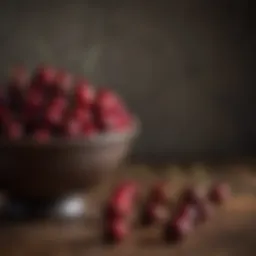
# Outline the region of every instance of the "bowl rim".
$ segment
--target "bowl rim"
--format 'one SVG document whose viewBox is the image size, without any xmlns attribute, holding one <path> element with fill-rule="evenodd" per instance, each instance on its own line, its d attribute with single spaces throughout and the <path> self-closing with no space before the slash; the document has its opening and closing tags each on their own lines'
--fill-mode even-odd
<svg viewBox="0 0 256 256">
<path fill-rule="evenodd" d="M 141 128 L 140 121 L 136 117 L 134 124 L 131 128 L 121 132 L 108 132 L 97 134 L 91 137 L 79 137 L 71 139 L 65 138 L 52 138 L 50 142 L 38 142 L 31 138 L 26 138 L 19 140 L 15 141 L 11 141 L 7 139 L 0 138 L 0 148 L 9 147 L 34 147 L 39 148 L 60 147 L 77 146 L 88 147 L 92 147 L 107 146 L 111 144 L 116 144 L 123 143 L 127 141 L 130 141 L 139 135 Z"/>
</svg>

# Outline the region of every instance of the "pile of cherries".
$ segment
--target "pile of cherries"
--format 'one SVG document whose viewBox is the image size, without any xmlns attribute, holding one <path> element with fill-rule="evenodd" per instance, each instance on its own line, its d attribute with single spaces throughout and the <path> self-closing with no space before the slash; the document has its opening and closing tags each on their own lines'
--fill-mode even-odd
<svg viewBox="0 0 256 256">
<path fill-rule="evenodd" d="M 68 71 L 60 70 L 47 66 L 40 66 L 31 74 L 24 66 L 16 66 L 12 71 L 6 83 L 2 85 L 0 95 L 0 134 L 2 138 L 10 140 L 18 140 L 27 137 L 32 138 L 40 142 L 44 142 L 54 137 L 89 137 L 106 132 L 124 132 L 132 127 L 134 119 L 119 96 L 111 90 L 104 88 L 100 88 L 97 90 L 84 78 L 75 79 Z"/>
<path fill-rule="evenodd" d="M 231 196 L 231 191 L 228 184 L 219 182 L 211 185 L 207 192 L 203 194 L 196 188 L 192 186 L 184 188 L 176 202 L 171 202 L 166 191 L 166 182 L 161 182 L 153 185 L 150 190 L 146 198 L 142 199 L 138 188 L 138 184 L 132 181 L 127 181 L 118 185 L 114 190 L 107 203 L 103 212 L 103 241 L 109 243 L 117 243 L 126 239 L 129 235 L 135 223 L 140 225 L 140 227 L 149 227 L 157 224 L 161 226 L 161 239 L 167 243 L 176 243 L 184 239 L 199 225 L 204 223 L 210 219 L 213 214 L 214 206 L 222 206 Z M 138 204 L 142 200 L 143 206 L 138 209 Z"/>
</svg>

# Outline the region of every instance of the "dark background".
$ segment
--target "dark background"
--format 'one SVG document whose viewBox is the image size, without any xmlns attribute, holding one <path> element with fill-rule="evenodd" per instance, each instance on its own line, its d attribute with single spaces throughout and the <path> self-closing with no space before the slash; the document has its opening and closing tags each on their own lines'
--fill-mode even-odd
<svg viewBox="0 0 256 256">
<path fill-rule="evenodd" d="M 143 131 L 135 150 L 135 155 L 152 159 L 168 158 L 172 156 L 191 156 L 189 157 L 252 154 L 256 148 L 255 91 L 253 72 L 254 28 L 252 24 L 254 12 L 248 1 L 225 0 L 219 1 L 202 0 L 152 1 L 77 1 L 34 1 L 2 0 L 0 4 L 0 75 L 4 77 L 10 66 L 21 61 L 33 69 L 37 63 L 44 62 L 65 67 L 79 74 L 84 74 L 93 82 L 100 85 L 107 85 L 117 90 L 128 102 L 132 110 L 138 114 L 143 124 Z"/>
</svg>

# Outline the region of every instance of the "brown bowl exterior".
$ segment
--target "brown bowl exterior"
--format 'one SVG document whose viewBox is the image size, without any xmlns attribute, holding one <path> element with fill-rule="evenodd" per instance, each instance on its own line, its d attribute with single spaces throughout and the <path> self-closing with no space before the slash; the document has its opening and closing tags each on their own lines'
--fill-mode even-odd
<svg viewBox="0 0 256 256">
<path fill-rule="evenodd" d="M 98 184 L 112 173 L 126 157 L 129 151 L 136 134 L 135 130 L 124 134 L 105 134 L 91 140 L 85 140 L 83 139 L 75 141 L 56 140 L 48 144 L 37 144 L 34 142 L 26 140 L 13 143 L 2 141 L 0 143 L 0 185 L 3 191 L 9 195 L 14 196 L 30 198 L 45 198 L 60 197 L 63 195 L 80 191 L 87 191 Z"/>
</svg>

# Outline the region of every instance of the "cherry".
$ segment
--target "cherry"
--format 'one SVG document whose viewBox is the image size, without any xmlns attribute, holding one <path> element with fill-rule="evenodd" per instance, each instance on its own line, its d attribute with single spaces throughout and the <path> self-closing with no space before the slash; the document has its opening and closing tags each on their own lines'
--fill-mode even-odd
<svg viewBox="0 0 256 256">
<path fill-rule="evenodd" d="M 181 204 L 193 204 L 193 205 L 197 204 L 202 200 L 202 196 L 200 195 L 198 190 L 195 188 L 191 186 L 192 187 L 188 187 L 183 190 L 179 198 L 180 205 Z"/>
<path fill-rule="evenodd" d="M 53 98 L 49 105 L 53 108 L 56 109 L 63 110 L 67 108 L 68 106 L 68 100 L 64 97 L 60 96 L 56 96 L 58 97 Z"/>
<path fill-rule="evenodd" d="M 166 224 L 164 227 L 163 238 L 166 242 L 171 242 L 175 243 L 180 241 L 184 239 L 192 232 L 195 226 L 195 221 L 197 217 L 197 213 L 194 207 L 190 205 L 183 205 L 183 206 L 178 209 L 178 210 Z"/>
<path fill-rule="evenodd" d="M 164 205 L 159 204 L 155 202 L 147 202 L 143 208 L 142 213 L 140 217 L 141 224 L 144 226 L 150 226 L 156 223 L 161 223 L 167 219 L 169 213 L 168 212 L 168 208 Z"/>
<path fill-rule="evenodd" d="M 97 134 L 98 130 L 97 129 L 93 123 L 85 123 L 83 126 L 82 130 L 84 135 L 87 137 L 91 137 Z"/>
<path fill-rule="evenodd" d="M 128 217 L 132 216 L 134 208 L 136 201 L 136 197 L 138 194 L 138 190 L 136 184 L 133 182 L 127 181 L 118 185 L 113 192 L 108 203 L 109 205 L 108 209 L 109 208 L 113 215 L 118 216 Z"/>
<path fill-rule="evenodd" d="M 209 202 L 201 202 L 199 205 L 195 206 L 196 212 L 197 212 L 196 221 L 196 225 L 203 223 L 204 223 L 212 217 L 213 213 L 213 209 L 210 207 L 212 206 L 207 203 Z"/>
<path fill-rule="evenodd" d="M 184 218 L 173 222 L 171 222 L 164 226 L 163 238 L 165 242 L 170 243 L 176 243 L 181 241 L 184 240 L 193 229 L 193 227 L 190 220 L 188 218 Z"/>
<path fill-rule="evenodd" d="M 90 108 L 85 108 L 77 107 L 72 111 L 72 115 L 75 119 L 79 120 L 79 122 L 85 126 L 85 125 L 89 126 L 91 125 L 92 127 L 93 119 L 92 113 Z"/>
<path fill-rule="evenodd" d="M 213 204 L 220 205 L 226 202 L 231 196 L 231 190 L 228 184 L 224 183 L 215 183 L 217 184 L 213 184 L 208 193 L 208 197 L 209 201 L 213 203 Z"/>
<path fill-rule="evenodd" d="M 22 112 L 23 119 L 25 123 L 26 126 L 34 126 L 34 124 L 38 122 L 42 116 L 43 114 L 43 110 L 45 102 L 44 99 L 44 95 L 41 90 L 34 88 L 33 89 L 31 88 L 28 92 L 25 101 Z"/>
<path fill-rule="evenodd" d="M 116 218 L 112 220 L 105 224 L 103 238 L 105 243 L 119 243 L 125 240 L 125 239 L 128 235 L 130 230 L 129 223 L 125 222 L 124 220 L 119 218 Z"/>
<path fill-rule="evenodd" d="M 69 137 L 76 137 L 82 135 L 82 125 L 78 119 L 74 118 L 69 118 L 66 123 L 65 126 L 64 130 L 66 136 L 67 135 Z"/>
<path fill-rule="evenodd" d="M 94 101 L 95 95 L 95 91 L 87 81 L 82 80 L 77 83 L 75 87 L 75 101 L 77 104 L 78 105 L 82 107 L 83 106 L 90 106 Z"/>
<path fill-rule="evenodd" d="M 53 108 L 48 108 L 48 110 L 46 112 L 46 118 L 45 116 L 46 121 L 49 125 L 58 126 L 62 124 L 63 117 L 62 115 L 62 111 L 61 111 L 58 109 L 51 107 Z"/>
<path fill-rule="evenodd" d="M 27 106 L 35 107 L 39 107 L 43 105 L 44 101 L 44 92 L 43 94 L 42 90 L 34 88 L 32 90 L 32 88 L 28 91 L 26 99 L 26 102 L 25 102 Z"/>
<path fill-rule="evenodd" d="M 147 226 L 151 225 L 155 223 L 159 223 L 163 221 L 168 215 L 168 197 L 166 191 L 166 182 L 161 181 L 154 184 L 151 188 L 147 198 L 141 214 L 141 221 L 142 225 Z"/>
<path fill-rule="evenodd" d="M 105 88 L 100 88 L 102 89 L 99 89 L 96 95 L 96 97 L 95 101 L 97 105 L 101 108 L 105 110 L 110 109 L 112 109 L 118 107 L 122 104 L 121 101 L 115 93 L 110 90 Z"/>
</svg>

